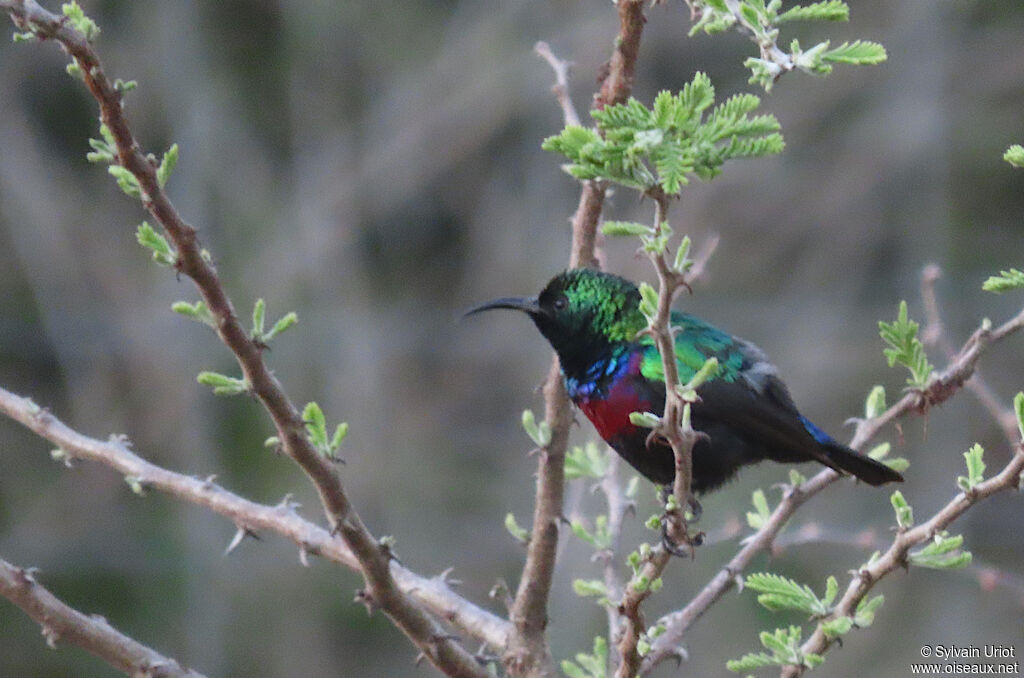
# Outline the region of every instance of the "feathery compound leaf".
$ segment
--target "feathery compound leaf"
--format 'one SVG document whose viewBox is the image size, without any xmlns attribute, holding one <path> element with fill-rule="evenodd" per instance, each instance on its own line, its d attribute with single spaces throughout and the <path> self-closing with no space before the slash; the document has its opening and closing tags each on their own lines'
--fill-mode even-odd
<svg viewBox="0 0 1024 678">
<path fill-rule="evenodd" d="M 758 602 L 763 606 L 772 611 L 785 610 L 792 610 L 806 613 L 812 615 L 822 615 L 828 613 L 828 605 L 825 601 L 819 600 L 811 589 L 792 580 L 773 573 L 755 573 L 748 576 L 746 580 L 746 586 L 762 593 L 758 597 Z"/>
<path fill-rule="evenodd" d="M 897 363 L 909 368 L 911 376 L 907 381 L 910 386 L 920 388 L 926 386 L 934 367 L 929 363 L 922 343 L 918 337 L 918 323 L 908 319 L 907 305 L 905 301 L 901 301 L 897 320 L 893 323 L 879 322 L 880 336 L 890 347 L 882 350 L 891 368 Z"/>
<path fill-rule="evenodd" d="M 578 126 L 567 126 L 560 135 L 544 140 L 543 149 L 563 153 L 571 162 L 566 171 L 580 179 L 603 179 L 646 192 L 657 186 L 670 195 L 677 195 L 692 174 L 707 180 L 718 174 L 723 163 L 732 158 L 764 155 L 781 152 L 782 144 L 777 119 L 767 115 L 747 117 L 759 104 L 759 99 L 751 95 L 737 95 L 713 109 L 715 90 L 706 74 L 699 73 L 676 95 L 666 92 L 659 93 L 650 109 L 636 99 L 590 112 L 601 134 Z M 708 109 L 707 121 L 701 121 Z"/>
<path fill-rule="evenodd" d="M 982 459 L 984 451 L 980 445 L 976 443 L 964 454 L 965 461 L 968 473 L 967 476 L 959 476 L 957 480 L 958 487 L 965 492 L 970 492 L 976 486 L 982 482 L 984 478 L 983 474 L 986 466 Z"/>
<path fill-rule="evenodd" d="M 602 224 L 601 231 L 603 235 L 610 236 L 633 236 L 650 235 L 654 233 L 654 228 L 641 223 L 621 221 L 606 221 Z"/>
<path fill-rule="evenodd" d="M 144 220 L 139 226 L 136 233 L 138 243 L 152 251 L 153 261 L 162 266 L 174 266 L 177 260 L 177 253 L 163 236 L 158 233 Z"/>
<path fill-rule="evenodd" d="M 577 446 L 567 453 L 565 463 L 565 477 L 569 480 L 586 477 L 595 479 L 603 477 L 607 472 L 610 462 L 610 452 L 602 451 L 595 442 L 591 441 L 584 446 Z"/>
<path fill-rule="evenodd" d="M 797 626 L 791 626 L 787 629 L 776 629 L 774 633 L 762 632 L 759 637 L 761 643 L 772 655 L 762 653 L 745 655 L 739 660 L 731 660 L 727 662 L 727 669 L 736 672 L 748 671 L 768 666 L 780 666 L 789 664 L 806 666 L 810 668 L 821 663 L 821 656 L 810 654 L 804 655 L 800 649 L 801 629 Z"/>
<path fill-rule="evenodd" d="M 960 550 L 963 543 L 963 535 L 958 535 L 951 537 L 945 532 L 937 533 L 929 545 L 917 551 L 908 554 L 908 560 L 913 565 L 934 569 L 962 569 L 972 562 L 972 553 Z"/>
<path fill-rule="evenodd" d="M 1015 167 L 1020 168 L 1024 168 L 1024 146 L 1017 144 L 1010 146 L 1004 154 L 1003 159 Z"/>
<path fill-rule="evenodd" d="M 859 627 L 864 628 L 869 626 L 873 623 L 875 614 L 877 610 L 884 602 L 884 595 L 879 595 L 869 599 L 866 597 L 860 601 L 854 615 L 854 623 Z"/>
<path fill-rule="evenodd" d="M 841 0 L 827 0 L 823 2 L 818 2 L 804 6 L 795 6 L 777 16 L 776 22 L 819 20 L 820 21 L 849 21 L 849 7 Z"/>
<path fill-rule="evenodd" d="M 885 48 L 881 44 L 869 41 L 856 40 L 852 43 L 845 42 L 838 47 L 825 51 L 822 55 L 822 59 L 828 62 L 862 65 L 874 65 L 883 62 L 888 58 Z"/>
<path fill-rule="evenodd" d="M 247 380 L 229 377 L 220 373 L 205 371 L 197 374 L 197 381 L 201 384 L 212 387 L 214 395 L 223 396 L 231 396 L 246 393 L 250 390 L 250 386 Z"/>
<path fill-rule="evenodd" d="M 770 517 L 771 513 L 765 494 L 762 489 L 757 489 L 752 494 L 752 502 L 755 512 L 747 512 L 746 516 L 749 526 L 756 530 L 760 530 L 767 522 Z"/>
<path fill-rule="evenodd" d="M 175 169 L 178 160 L 179 152 L 178 146 L 175 142 L 164 155 L 156 172 L 159 186 L 163 187 Z"/>
<path fill-rule="evenodd" d="M 565 659 L 561 664 L 562 669 L 568 678 L 605 678 L 608 654 L 607 643 L 604 637 L 599 636 L 594 638 L 594 649 L 592 654 L 578 653 L 575 658 L 577 664 Z"/>
<path fill-rule="evenodd" d="M 1000 293 L 1011 290 L 1024 288 L 1024 272 L 1011 268 L 1009 271 L 1001 271 L 1000 276 L 990 276 L 983 284 L 982 289 L 989 292 Z"/>
<path fill-rule="evenodd" d="M 83 34 L 88 42 L 93 42 L 100 32 L 98 25 L 84 13 L 83 9 L 79 5 L 76 1 L 62 5 L 62 12 L 74 28 Z"/>
<path fill-rule="evenodd" d="M 898 490 L 891 495 L 891 503 L 895 512 L 898 526 L 902 529 L 907 529 L 913 526 L 913 512 L 912 508 L 906 501 L 901 492 Z"/>
</svg>

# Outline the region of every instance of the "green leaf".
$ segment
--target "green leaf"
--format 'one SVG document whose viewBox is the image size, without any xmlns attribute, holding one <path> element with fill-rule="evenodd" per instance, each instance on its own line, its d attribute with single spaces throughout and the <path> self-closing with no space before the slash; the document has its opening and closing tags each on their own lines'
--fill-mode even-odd
<svg viewBox="0 0 1024 678">
<path fill-rule="evenodd" d="M 826 21 L 849 21 L 849 7 L 841 0 L 827 0 L 804 6 L 795 6 L 777 16 L 776 23 L 783 23 L 789 21 L 807 21 L 811 20 Z"/>
<path fill-rule="evenodd" d="M 865 628 L 869 626 L 873 623 L 876 611 L 884 602 L 884 595 L 878 595 L 872 598 L 862 598 L 854 614 L 854 621 L 855 625 L 861 628 Z"/>
<path fill-rule="evenodd" d="M 820 656 L 811 654 L 805 655 L 800 650 L 801 629 L 797 626 L 791 626 L 787 629 L 776 629 L 774 633 L 762 632 L 759 636 L 762 646 L 772 654 L 761 653 L 744 655 L 740 660 L 731 660 L 727 662 L 727 669 L 736 672 L 749 671 L 769 666 L 781 666 L 789 664 L 812 667 L 821 663 Z"/>
<path fill-rule="evenodd" d="M 867 454 L 868 457 L 877 460 L 882 460 L 888 455 L 891 449 L 891 444 L 887 442 L 883 442 L 871 449 Z"/>
<path fill-rule="evenodd" d="M 161 187 L 165 186 L 170 176 L 173 172 L 177 164 L 179 153 L 179 147 L 175 142 L 168 150 L 162 158 L 156 172 L 158 183 Z"/>
<path fill-rule="evenodd" d="M 567 453 L 565 461 L 565 476 L 567 480 L 582 478 L 601 478 L 606 474 L 610 463 L 610 453 L 601 450 L 595 442 L 591 441 L 584 446 L 576 446 Z"/>
<path fill-rule="evenodd" d="M 574 591 L 578 596 L 585 597 L 597 596 L 602 597 L 608 597 L 608 592 L 607 587 L 603 581 L 595 579 L 588 580 L 580 579 L 573 580 L 573 587 Z"/>
<path fill-rule="evenodd" d="M 788 478 L 790 487 L 797 487 L 801 485 L 806 481 L 806 477 L 799 471 L 797 469 L 791 468 L 788 474 Z"/>
<path fill-rule="evenodd" d="M 1011 267 L 1008 271 L 1001 271 L 1000 276 L 990 276 L 983 284 L 982 289 L 989 292 L 1000 293 L 1007 291 L 1018 289 L 1024 289 L 1024 272 Z"/>
<path fill-rule="evenodd" d="M 654 233 L 654 229 L 647 225 L 635 222 L 617 221 L 605 221 L 601 228 L 601 232 L 607 236 L 634 236 L 649 235 Z"/>
<path fill-rule="evenodd" d="M 854 620 L 848 616 L 844 616 L 826 621 L 821 624 L 822 631 L 828 639 L 834 639 L 847 633 L 851 630 L 854 624 Z"/>
<path fill-rule="evenodd" d="M 896 472 L 901 473 L 905 471 L 909 467 L 910 463 L 907 459 L 900 457 L 885 459 L 883 463 Z"/>
<path fill-rule="evenodd" d="M 800 584 L 790 579 L 773 573 L 753 573 L 746 578 L 746 586 L 762 593 L 758 597 L 758 602 L 763 606 L 771 611 L 790 610 L 802 612 L 812 615 L 823 615 L 829 613 L 828 604 L 824 601 L 819 599 L 808 586 Z M 837 586 L 833 578 L 831 585 Z"/>
<path fill-rule="evenodd" d="M 883 351 L 890 367 L 898 363 L 908 368 L 912 376 L 906 381 L 911 387 L 922 388 L 926 386 L 934 367 L 929 363 L 922 343 L 918 337 L 918 323 L 908 319 L 907 305 L 905 301 L 901 301 L 897 321 L 890 323 L 879 321 L 880 337 L 890 346 Z"/>
<path fill-rule="evenodd" d="M 607 643 L 603 637 L 597 636 L 594 641 L 594 649 L 592 654 L 578 653 L 575 658 L 577 663 L 567 660 L 561 661 L 561 668 L 568 678 L 606 678 L 606 669 L 608 657 Z"/>
<path fill-rule="evenodd" d="M 872 389 L 867 398 L 865 404 L 865 418 L 870 419 L 880 416 L 886 409 L 886 394 L 884 386 L 880 385 L 876 385 Z"/>
<path fill-rule="evenodd" d="M 507 531 L 518 541 L 526 544 L 529 540 L 529 532 L 524 528 L 519 525 L 513 513 L 509 512 L 505 518 L 504 525 Z"/>
<path fill-rule="evenodd" d="M 212 387 L 214 395 L 227 396 L 239 395 L 250 391 L 250 384 L 244 379 L 232 378 L 217 372 L 205 371 L 197 374 L 197 381 L 201 384 Z"/>
<path fill-rule="evenodd" d="M 83 35 L 88 42 L 93 42 L 99 34 L 100 30 L 96 23 L 86 15 L 76 0 L 62 5 L 62 12 L 70 24 Z"/>
<path fill-rule="evenodd" d="M 524 429 L 533 442 L 539 447 L 545 447 L 550 443 L 551 437 L 551 432 L 549 424 L 545 421 L 538 423 L 532 410 L 527 409 L 522 413 L 521 422 Z"/>
<path fill-rule="evenodd" d="M 969 565 L 972 560 L 972 553 L 965 551 L 960 551 L 963 543 L 963 535 L 958 535 L 951 537 L 945 532 L 940 532 L 934 536 L 932 541 L 925 547 L 917 551 L 908 553 L 908 561 L 913 565 L 934 569 L 961 569 Z"/>
<path fill-rule="evenodd" d="M 895 512 L 898 526 L 902 529 L 906 529 L 913 526 L 913 514 L 912 507 L 906 501 L 901 492 L 898 490 L 891 495 L 891 503 Z"/>
<path fill-rule="evenodd" d="M 822 59 L 829 62 L 862 65 L 873 65 L 883 62 L 887 59 L 887 54 L 883 45 L 874 42 L 857 40 L 852 43 L 845 42 L 837 48 L 822 53 Z"/>
<path fill-rule="evenodd" d="M 298 318 L 296 312 L 289 312 L 279 319 L 273 326 L 270 331 L 262 336 L 262 341 L 269 342 L 285 331 L 297 324 Z"/>
<path fill-rule="evenodd" d="M 964 454 L 965 461 L 968 473 L 967 476 L 959 476 L 957 480 L 958 487 L 965 492 L 970 492 L 976 486 L 982 482 L 984 478 L 983 474 L 986 466 L 982 459 L 984 451 L 980 445 L 976 443 Z"/>
<path fill-rule="evenodd" d="M 319 404 L 314 401 L 307 404 L 302 413 L 302 418 L 306 426 L 308 436 L 312 444 L 319 449 L 325 449 L 328 443 L 327 436 L 327 429 L 325 416 Z"/>
<path fill-rule="evenodd" d="M 172 304 L 171 309 L 174 312 L 196 321 L 207 325 L 212 328 L 216 329 L 217 322 L 214 316 L 204 302 L 200 300 L 193 304 L 183 301 L 178 301 Z"/>
<path fill-rule="evenodd" d="M 1024 168 L 1024 147 L 1018 144 L 1010 146 L 1004 154 L 1003 159 L 1015 167 L 1020 168 Z"/>
<path fill-rule="evenodd" d="M 162 266 L 174 266 L 177 262 L 177 253 L 170 245 L 164 236 L 158 233 L 144 220 L 137 229 L 136 234 L 138 243 L 144 247 L 151 250 L 153 261 Z"/>
<path fill-rule="evenodd" d="M 649 412 L 631 412 L 629 416 L 630 422 L 635 426 L 645 428 L 655 428 L 661 424 L 661 418 L 656 414 Z"/>
<path fill-rule="evenodd" d="M 641 296 L 640 309 L 643 314 L 649 319 L 656 316 L 659 303 L 659 294 L 651 285 L 645 282 L 640 282 L 639 291 Z"/>
<path fill-rule="evenodd" d="M 709 380 L 714 378 L 719 373 L 719 363 L 717 357 L 713 356 L 706 360 L 702 366 L 694 375 L 685 386 L 685 388 L 695 390 L 705 383 Z"/>
<path fill-rule="evenodd" d="M 259 298 L 255 301 L 252 318 L 252 327 L 251 336 L 254 338 L 261 337 L 264 331 L 265 323 L 265 302 L 263 298 Z"/>
<path fill-rule="evenodd" d="M 120 165 L 110 165 L 108 168 L 108 173 L 113 176 L 124 193 L 130 197 L 137 198 L 141 198 L 141 187 L 136 177 L 128 170 Z"/>
<path fill-rule="evenodd" d="M 771 513 L 765 494 L 762 489 L 757 489 L 752 494 L 752 503 L 756 512 L 746 512 L 747 521 L 751 528 L 758 530 L 762 529 L 770 517 Z"/>
</svg>

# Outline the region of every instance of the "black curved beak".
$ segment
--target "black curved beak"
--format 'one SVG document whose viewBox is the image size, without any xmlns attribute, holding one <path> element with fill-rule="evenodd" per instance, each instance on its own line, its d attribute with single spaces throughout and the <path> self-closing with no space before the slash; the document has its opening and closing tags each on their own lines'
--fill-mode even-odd
<svg viewBox="0 0 1024 678">
<path fill-rule="evenodd" d="M 462 316 L 462 318 L 481 312 L 496 309 L 507 309 L 518 310 L 526 313 L 532 318 L 540 314 L 541 310 L 537 297 L 507 297 L 493 300 L 474 307 L 466 311 Z"/>
</svg>

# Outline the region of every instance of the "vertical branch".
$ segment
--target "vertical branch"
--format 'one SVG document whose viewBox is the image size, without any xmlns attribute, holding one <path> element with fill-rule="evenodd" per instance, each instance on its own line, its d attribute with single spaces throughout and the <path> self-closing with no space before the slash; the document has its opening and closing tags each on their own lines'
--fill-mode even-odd
<svg viewBox="0 0 1024 678">
<path fill-rule="evenodd" d="M 564 487 L 564 461 L 571 418 L 569 401 L 563 385 L 560 367 L 556 356 L 553 361 L 544 386 L 546 419 L 552 432 L 551 442 L 542 449 L 539 462 L 533 530 L 522 577 L 511 610 L 514 629 L 505 658 L 506 666 L 513 675 L 557 676 L 544 634 L 547 623 L 547 609 L 558 539 L 558 522 L 561 518 Z M 620 26 L 613 53 L 593 106 L 599 108 L 624 101 L 631 92 L 644 21 L 644 0 L 619 0 L 618 7 Z M 583 183 L 578 207 L 572 219 L 572 242 L 569 267 L 601 267 L 597 230 L 606 190 L 602 182 L 588 181 Z M 549 59 L 559 78 L 558 61 Z"/>
</svg>

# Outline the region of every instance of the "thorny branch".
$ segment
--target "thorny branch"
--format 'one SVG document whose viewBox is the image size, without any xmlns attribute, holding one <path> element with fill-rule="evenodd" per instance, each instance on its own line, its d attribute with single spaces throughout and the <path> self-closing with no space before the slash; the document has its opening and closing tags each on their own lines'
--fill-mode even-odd
<svg viewBox="0 0 1024 678">
<path fill-rule="evenodd" d="M 822 654 L 838 641 L 827 637 L 821 625 L 831 619 L 853 616 L 860 602 L 881 578 L 899 569 L 907 567 L 910 548 L 928 542 L 976 503 L 1003 490 L 1019 488 L 1024 470 L 1024 442 L 1017 440 L 1012 458 L 997 475 L 958 495 L 924 523 L 910 529 L 897 533 L 889 549 L 873 562 L 855 572 L 844 595 L 837 603 L 832 613 L 820 621 L 814 632 L 801 647 L 801 654 Z M 803 674 L 807 667 L 790 665 L 783 668 L 780 674 L 781 678 L 794 678 Z"/>
<path fill-rule="evenodd" d="M 679 645 L 688 628 L 734 586 L 753 558 L 762 551 L 770 549 L 775 539 L 798 508 L 810 498 L 838 480 L 840 476 L 832 469 L 825 469 L 796 487 L 790 487 L 763 527 L 754 534 L 736 554 L 685 607 L 662 618 L 660 622 L 667 631 L 657 639 L 642 664 L 641 673 L 645 675 L 666 659 L 680 655 Z M 943 370 L 933 375 L 926 388 L 908 392 L 878 417 L 859 420 L 849 447 L 861 451 L 884 428 L 903 416 L 913 412 L 921 413 L 953 396 L 971 377 L 980 358 L 988 347 L 1019 331 L 1024 325 L 1024 309 L 994 330 L 985 322 L 972 334 Z"/>
<path fill-rule="evenodd" d="M 675 462 L 675 471 L 672 494 L 675 499 L 674 508 L 665 510 L 666 537 L 678 545 L 686 545 L 691 549 L 700 542 L 700 535 L 690 535 L 684 516 L 684 507 L 691 505 L 692 451 L 701 434 L 690 426 L 687 403 L 681 394 L 671 321 L 671 307 L 678 290 L 690 287 L 687 276 L 669 266 L 664 252 L 651 252 L 650 257 L 657 271 L 659 286 L 657 312 L 646 331 L 651 335 L 662 358 L 665 382 L 666 401 L 660 425 L 649 434 L 668 443 L 672 449 Z M 621 661 L 616 674 L 617 678 L 632 678 L 640 669 L 642 658 L 638 650 L 639 641 L 646 628 L 641 606 L 651 592 L 650 583 L 660 578 L 674 553 L 665 543 L 650 551 L 639 571 L 628 584 L 618 610 L 624 622 L 617 648 Z M 650 193 L 655 201 L 655 231 L 659 233 L 667 222 L 667 213 L 670 197 L 659 191 Z"/>
<path fill-rule="evenodd" d="M 83 648 L 129 676 L 153 678 L 203 678 L 202 674 L 183 667 L 175 660 L 165 656 L 116 630 L 101 616 L 84 614 L 67 605 L 39 583 L 31 569 L 17 567 L 0 558 L 0 595 L 13 603 L 39 624 L 48 645 L 54 649 L 62 642 Z"/>
<path fill-rule="evenodd" d="M 552 362 L 544 387 L 546 420 L 552 432 L 551 442 L 541 450 L 538 466 L 536 499 L 532 532 L 522 576 L 510 613 L 514 628 L 504 659 L 505 665 L 512 675 L 533 676 L 557 676 L 545 636 L 548 602 L 558 542 L 558 524 L 561 518 L 564 489 L 564 461 L 571 417 L 569 400 L 565 392 L 557 357 Z M 642 32 L 645 20 L 643 0 L 619 0 L 618 5 L 620 28 L 608 69 L 594 102 L 595 109 L 625 101 L 631 91 Z M 583 183 L 578 208 L 572 219 L 572 246 L 569 267 L 600 267 L 597 229 L 607 188 L 600 182 L 588 181 Z M 549 61 L 556 73 L 556 86 L 561 77 L 561 62 L 553 56 Z M 564 114 L 569 115 L 572 109 L 563 105 Z"/>
<path fill-rule="evenodd" d="M 217 484 L 214 477 L 203 479 L 177 473 L 152 463 L 131 451 L 126 440 L 119 436 L 103 441 L 88 437 L 70 428 L 50 412 L 31 401 L 0 388 L 0 411 L 59 448 L 67 464 L 76 459 L 100 463 L 133 480 L 142 491 L 153 489 L 211 510 L 227 518 L 243 532 L 254 534 L 268 529 L 290 540 L 300 549 L 300 559 L 305 563 L 310 555 L 317 555 L 357 571 L 360 563 L 350 549 L 327 530 L 301 517 L 296 511 L 297 505 L 287 498 L 275 507 L 256 503 L 235 494 Z M 460 632 L 485 643 L 495 651 L 503 648 L 511 631 L 509 623 L 467 601 L 451 590 L 443 577 L 426 578 L 418 575 L 393 560 L 390 568 L 398 586 Z"/>
<path fill-rule="evenodd" d="M 949 360 L 955 355 L 955 349 L 945 331 L 938 305 L 935 286 L 942 274 L 941 270 L 936 264 L 930 264 L 923 269 L 921 277 L 921 293 L 924 304 L 926 323 L 921 333 L 923 344 L 937 346 Z M 979 371 L 975 370 L 973 377 L 966 382 L 966 386 L 995 420 L 1009 444 L 1014 445 L 1017 438 L 1017 430 L 1016 419 L 1012 409 L 1000 403 L 999 398 L 983 378 Z"/>
<path fill-rule="evenodd" d="M 448 636 L 435 619 L 394 584 L 389 565 L 390 558 L 370 533 L 350 503 L 334 464 L 318 453 L 307 437 L 302 417 L 264 361 L 262 344 L 250 337 L 242 325 L 210 259 L 203 256 L 195 228 L 184 221 L 159 183 L 154 160 L 143 152 L 132 134 L 122 108 L 121 95 L 104 73 L 100 60 L 85 36 L 62 17 L 45 10 L 33 0 L 0 0 L 0 9 L 5 10 L 20 29 L 30 31 L 41 40 L 56 40 L 78 65 L 89 91 L 101 108 L 101 119 L 115 139 L 118 163 L 135 177 L 141 188 L 143 205 L 163 228 L 177 251 L 176 270 L 192 279 L 216 320 L 216 333 L 235 356 L 253 395 L 261 402 L 275 424 L 283 451 L 301 467 L 316 487 L 332 531 L 339 534 L 359 562 L 366 586 L 362 598 L 369 604 L 384 611 L 434 666 L 447 675 L 486 677 L 486 673 L 473 656 Z"/>
</svg>

